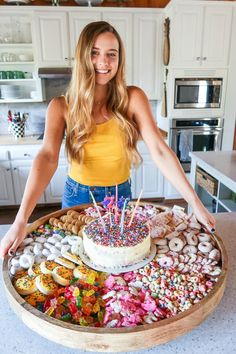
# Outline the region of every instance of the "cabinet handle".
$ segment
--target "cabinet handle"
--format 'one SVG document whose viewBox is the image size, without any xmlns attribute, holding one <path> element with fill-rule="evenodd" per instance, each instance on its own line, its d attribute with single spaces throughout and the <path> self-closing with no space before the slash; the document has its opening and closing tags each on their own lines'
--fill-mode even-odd
<svg viewBox="0 0 236 354">
<path fill-rule="evenodd" d="M 65 57 L 65 60 L 68 61 L 70 59 L 67 57 Z"/>
<path fill-rule="evenodd" d="M 30 157 L 30 154 L 26 153 L 24 153 L 25 158 L 26 156 Z"/>
<path fill-rule="evenodd" d="M 10 171 L 10 168 L 6 168 L 6 171 Z"/>
<path fill-rule="evenodd" d="M 195 60 L 200 60 L 202 58 L 199 56 L 195 58 L 197 59 Z"/>
<path fill-rule="evenodd" d="M 202 59 L 204 62 L 207 58 L 208 57 L 202 57 Z"/>
<path fill-rule="evenodd" d="M 17 167 L 15 167 L 12 169 L 16 171 L 17 169 Z"/>
</svg>

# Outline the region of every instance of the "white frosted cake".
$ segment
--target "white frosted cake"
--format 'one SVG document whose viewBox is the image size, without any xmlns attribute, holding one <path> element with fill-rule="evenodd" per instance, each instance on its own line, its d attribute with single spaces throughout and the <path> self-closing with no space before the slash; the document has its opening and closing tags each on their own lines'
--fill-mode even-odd
<svg viewBox="0 0 236 354">
<path fill-rule="evenodd" d="M 128 225 L 129 219 L 124 224 L 123 234 L 121 234 L 120 226 L 114 223 L 110 226 L 110 221 L 107 215 L 104 219 L 106 230 L 106 234 L 99 219 L 92 222 L 83 229 L 83 239 L 84 251 L 93 263 L 98 266 L 113 268 L 130 265 L 134 264 L 141 261 L 150 254 L 151 241 L 149 228 L 143 221 L 134 219 L 130 227 Z"/>
</svg>

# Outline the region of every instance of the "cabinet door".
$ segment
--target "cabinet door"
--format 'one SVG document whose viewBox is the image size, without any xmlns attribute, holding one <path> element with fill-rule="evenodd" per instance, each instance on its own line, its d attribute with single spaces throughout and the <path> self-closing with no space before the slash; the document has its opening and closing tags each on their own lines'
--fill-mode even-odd
<svg viewBox="0 0 236 354">
<path fill-rule="evenodd" d="M 52 203 L 61 202 L 62 200 L 62 196 L 63 194 L 65 181 L 67 177 L 67 172 L 68 168 L 67 159 L 61 159 L 60 158 L 58 167 L 45 192 L 45 195 L 46 203 Z"/>
<path fill-rule="evenodd" d="M 35 29 L 38 57 L 38 63 L 39 67 L 69 66 L 69 38 L 67 22 L 67 12 L 56 12 L 51 13 L 47 12 L 35 11 L 35 23 L 36 27 Z"/>
<path fill-rule="evenodd" d="M 33 160 L 13 160 L 12 163 L 12 167 L 13 181 L 15 193 L 16 200 L 16 204 L 20 204 L 21 202 L 25 187 L 26 183 Z M 44 195 L 42 195 L 38 201 L 38 203 L 44 203 Z"/>
<path fill-rule="evenodd" d="M 134 65 L 133 80 L 134 84 L 142 88 L 150 99 L 157 100 L 161 98 L 161 88 L 163 79 L 162 74 L 163 70 L 162 59 L 162 15 L 152 13 L 154 14 L 134 14 L 134 25 L 133 38 L 134 46 L 133 67 Z"/>
<path fill-rule="evenodd" d="M 165 199 L 177 199 L 184 198 L 181 195 L 173 185 L 166 179 L 164 179 L 164 195 Z M 190 180 L 190 173 L 186 173 L 186 177 Z"/>
<path fill-rule="evenodd" d="M 203 6 L 185 5 L 178 5 L 174 10 L 173 15 L 173 19 L 170 24 L 170 47 L 171 59 L 170 63 L 172 66 L 185 68 L 188 67 L 200 67 L 201 53 L 202 34 L 203 22 Z"/>
<path fill-rule="evenodd" d="M 110 12 L 104 12 L 102 16 L 103 20 L 109 22 L 116 29 L 120 36 L 123 42 L 125 48 L 126 60 L 126 76 L 127 84 L 130 85 L 133 83 L 132 78 L 132 70 L 133 72 L 132 62 L 132 14 L 123 12 L 122 13 L 116 12 L 112 12 L 108 11 Z"/>
<path fill-rule="evenodd" d="M 86 11 L 82 12 L 80 9 L 80 11 L 76 11 L 72 12 L 69 13 L 69 22 L 70 42 L 71 54 L 71 58 L 73 61 L 76 46 L 80 35 L 83 29 L 88 23 L 101 20 L 101 12 L 95 10 L 93 11 Z"/>
<path fill-rule="evenodd" d="M 139 151 L 143 159 L 143 162 L 135 172 L 135 184 L 136 198 L 140 194 L 141 188 L 143 191 L 142 198 L 156 198 L 163 197 L 164 195 L 163 185 L 164 181 L 162 175 L 154 163 L 148 150 L 144 142 L 139 142 L 138 147 Z"/>
<path fill-rule="evenodd" d="M 0 161 L 0 205 L 14 205 L 15 203 L 14 193 L 12 180 L 10 164 L 8 161 Z"/>
<path fill-rule="evenodd" d="M 204 24 L 203 39 L 202 60 L 205 67 L 211 67 L 215 68 L 220 67 L 224 67 L 228 65 L 228 60 L 230 40 L 230 36 L 232 15 L 232 8 L 226 7 L 206 6 L 205 11 L 205 19 Z"/>
</svg>

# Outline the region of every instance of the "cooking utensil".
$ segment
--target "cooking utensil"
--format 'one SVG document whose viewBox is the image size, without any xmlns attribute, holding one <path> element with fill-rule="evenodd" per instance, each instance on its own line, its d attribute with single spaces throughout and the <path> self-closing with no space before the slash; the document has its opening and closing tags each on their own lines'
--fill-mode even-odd
<svg viewBox="0 0 236 354">
<path fill-rule="evenodd" d="M 169 35 L 169 31 L 170 19 L 168 18 L 166 18 L 164 22 L 164 38 L 163 55 L 163 61 L 164 65 L 168 65 L 169 63 L 170 50 Z"/>
</svg>

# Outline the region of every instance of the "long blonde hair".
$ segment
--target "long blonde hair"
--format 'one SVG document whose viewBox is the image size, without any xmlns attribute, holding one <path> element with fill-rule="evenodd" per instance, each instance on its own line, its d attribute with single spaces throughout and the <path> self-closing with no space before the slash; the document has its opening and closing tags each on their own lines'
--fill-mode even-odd
<svg viewBox="0 0 236 354">
<path fill-rule="evenodd" d="M 107 107 L 108 111 L 112 113 L 119 123 L 124 133 L 125 138 L 126 152 L 128 159 L 137 166 L 141 160 L 141 158 L 137 150 L 136 145 L 139 135 L 138 128 L 135 121 L 127 116 L 128 102 L 128 93 L 125 81 L 125 53 L 122 41 L 118 33 L 109 23 L 102 21 L 89 23 L 81 33 L 75 52 L 75 59 L 70 84 L 66 94 L 66 98 L 68 106 L 68 113 L 66 119 L 66 150 L 70 159 L 75 159 L 80 162 L 83 162 L 84 151 L 83 146 L 89 139 L 95 127 L 95 123 L 92 117 L 92 112 L 94 100 L 95 86 L 95 72 L 91 58 L 91 55 L 94 43 L 98 35 L 107 32 L 113 33 L 117 39 L 119 44 L 119 61 L 117 73 L 113 79 L 109 82 L 108 86 Z"/>
</svg>

